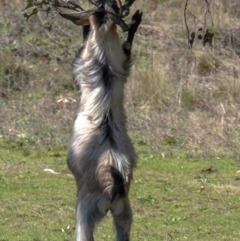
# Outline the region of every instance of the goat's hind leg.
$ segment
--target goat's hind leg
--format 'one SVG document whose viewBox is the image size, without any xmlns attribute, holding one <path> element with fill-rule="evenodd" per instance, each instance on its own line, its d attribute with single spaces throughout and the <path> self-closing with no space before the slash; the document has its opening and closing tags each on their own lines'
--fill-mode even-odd
<svg viewBox="0 0 240 241">
<path fill-rule="evenodd" d="M 97 205 L 97 200 L 95 196 L 89 195 L 81 195 L 81 193 L 78 193 L 78 197 L 76 207 L 76 240 L 79 241 L 94 241 L 93 233 L 95 224 L 101 220 L 105 215 L 106 214 L 101 213 L 98 208 Z"/>
<path fill-rule="evenodd" d="M 93 234 L 94 225 L 94 221 L 91 217 L 91 208 L 90 210 L 87 206 L 87 204 L 84 200 L 83 198 L 83 201 L 79 195 L 78 197 L 76 207 L 76 240 L 79 241 L 94 241 Z"/>
<path fill-rule="evenodd" d="M 111 211 L 113 216 L 114 222 L 115 227 L 117 232 L 117 241 L 129 241 L 130 239 L 130 233 L 132 221 L 132 212 L 128 198 L 125 198 L 123 201 L 123 209 L 120 213 L 117 207 L 116 209 L 115 209 Z"/>
</svg>

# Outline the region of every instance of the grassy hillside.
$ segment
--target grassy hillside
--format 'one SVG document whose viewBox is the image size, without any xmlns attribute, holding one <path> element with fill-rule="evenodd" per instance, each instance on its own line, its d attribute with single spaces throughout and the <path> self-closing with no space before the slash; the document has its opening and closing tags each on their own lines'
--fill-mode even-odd
<svg viewBox="0 0 240 241">
<path fill-rule="evenodd" d="M 190 33 L 197 32 L 201 26 L 203 35 L 208 28 L 215 33 L 212 48 L 207 44 L 203 47 L 202 42 L 196 39 L 190 52 L 188 48 L 186 28 L 184 22 L 184 9 L 185 1 L 179 0 L 172 1 L 156 0 L 147 1 L 138 0 L 134 7 L 144 10 L 144 19 L 135 40 L 133 52 L 134 63 L 131 76 L 126 87 L 126 104 L 129 122 L 129 130 L 136 136 L 141 137 L 135 141 L 143 141 L 156 151 L 161 152 L 174 147 L 183 148 L 188 156 L 230 156 L 235 159 L 239 157 L 239 142 L 240 132 L 239 109 L 240 99 L 238 94 L 240 89 L 239 76 L 240 30 L 240 7 L 238 1 L 212 1 L 210 6 L 211 14 L 206 14 L 206 6 L 204 1 L 189 0 L 186 16 Z M 1 125 L 0 130 L 1 142 L 14 141 L 20 144 L 35 146 L 39 148 L 52 148 L 66 145 L 73 120 L 78 98 L 71 76 L 71 66 L 75 53 L 81 42 L 81 32 L 79 28 L 71 23 L 57 17 L 52 21 L 43 15 L 31 18 L 26 22 L 23 18 L 23 11 L 24 1 L 5 1 L 7 6 L 1 8 L 0 27 L 1 36 L 0 41 L 0 87 Z M 53 22 L 52 31 L 48 32 L 49 22 Z"/>
</svg>

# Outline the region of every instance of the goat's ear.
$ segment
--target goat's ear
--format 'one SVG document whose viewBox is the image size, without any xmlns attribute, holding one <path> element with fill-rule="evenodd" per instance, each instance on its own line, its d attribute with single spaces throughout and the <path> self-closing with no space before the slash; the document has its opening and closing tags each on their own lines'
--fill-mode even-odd
<svg viewBox="0 0 240 241">
<path fill-rule="evenodd" d="M 83 26 L 88 25 L 90 24 L 89 17 L 93 14 L 95 13 L 92 11 L 83 12 L 73 13 L 65 13 L 61 11 L 58 8 L 57 11 L 61 17 L 62 16 L 64 18 L 69 20 L 73 22 L 74 24 Z"/>
</svg>

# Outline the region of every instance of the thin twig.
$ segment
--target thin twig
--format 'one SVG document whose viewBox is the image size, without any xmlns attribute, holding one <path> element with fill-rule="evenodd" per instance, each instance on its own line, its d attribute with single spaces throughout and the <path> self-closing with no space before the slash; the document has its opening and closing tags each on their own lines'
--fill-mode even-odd
<svg viewBox="0 0 240 241">
<path fill-rule="evenodd" d="M 211 18 L 211 19 L 212 29 L 214 24 L 213 22 L 213 18 L 211 12 L 210 4 L 209 4 L 208 0 L 205 0 L 207 7 L 207 9 L 205 13 L 205 17 L 204 22 L 206 23 L 207 14 L 209 14 Z"/>
<path fill-rule="evenodd" d="M 90 3 L 97 7 L 99 7 L 95 4 L 97 3 L 92 2 L 94 1 L 88 0 Z"/>
<path fill-rule="evenodd" d="M 184 17 L 185 25 L 187 32 L 187 36 L 189 48 L 191 47 L 190 44 L 190 36 L 189 29 L 187 23 L 187 19 L 186 14 L 187 10 L 188 0 L 186 0 L 184 10 Z"/>
<path fill-rule="evenodd" d="M 166 233 L 166 241 L 171 241 L 172 239 L 172 235 L 170 233 Z M 170 240 L 169 238 L 170 236 Z"/>
</svg>

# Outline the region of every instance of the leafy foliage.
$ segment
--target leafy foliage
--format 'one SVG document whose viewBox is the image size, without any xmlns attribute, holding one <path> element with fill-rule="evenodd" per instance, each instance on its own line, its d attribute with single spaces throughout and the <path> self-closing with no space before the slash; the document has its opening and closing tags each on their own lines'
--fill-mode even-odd
<svg viewBox="0 0 240 241">
<path fill-rule="evenodd" d="M 24 15 L 24 17 L 28 20 L 31 16 L 36 15 L 39 11 L 44 12 L 48 15 L 51 13 L 58 2 L 57 0 L 40 0 L 42 1 L 36 0 L 29 0 L 27 1 L 27 5 L 24 9 L 24 11 L 26 10 L 30 10 L 30 13 L 25 12 Z"/>
</svg>

